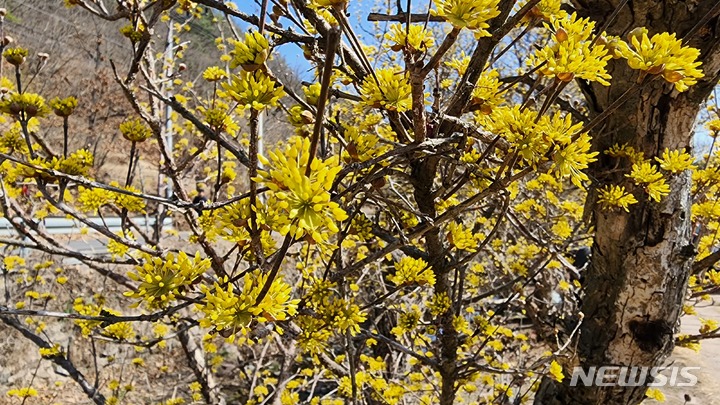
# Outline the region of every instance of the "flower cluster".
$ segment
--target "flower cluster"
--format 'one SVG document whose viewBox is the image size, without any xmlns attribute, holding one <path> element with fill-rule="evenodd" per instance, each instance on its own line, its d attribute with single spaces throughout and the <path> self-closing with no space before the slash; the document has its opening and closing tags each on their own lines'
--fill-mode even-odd
<svg viewBox="0 0 720 405">
<path fill-rule="evenodd" d="M 120 124 L 119 129 L 123 137 L 129 141 L 134 142 L 143 142 L 148 139 L 152 136 L 152 130 L 146 125 L 144 121 L 139 118 L 132 118 L 126 120 Z"/>
<path fill-rule="evenodd" d="M 598 199 L 598 203 L 606 209 L 610 209 L 616 207 L 622 208 L 627 212 L 629 212 L 628 206 L 637 203 L 637 201 L 633 195 L 626 192 L 624 186 L 609 185 L 598 190 L 599 195 Z"/>
<path fill-rule="evenodd" d="M 412 105 L 411 94 L 411 87 L 409 83 L 407 74 L 391 69 L 379 69 L 376 73 L 377 83 L 373 77 L 368 77 L 361 85 L 361 95 L 364 103 L 368 106 L 374 108 L 383 108 L 390 111 L 404 112 L 410 110 Z"/>
<path fill-rule="evenodd" d="M 627 60 L 629 66 L 633 69 L 640 70 L 647 74 L 660 75 L 669 83 L 673 83 L 677 91 L 683 92 L 705 75 L 697 68 L 702 64 L 697 60 L 700 54 L 698 49 L 682 45 L 682 40 L 676 38 L 676 34 L 660 33 L 648 38 L 648 30 L 644 28 L 639 28 L 632 31 L 629 36 L 629 44 L 625 42 L 619 42 L 619 51 Z"/>
<path fill-rule="evenodd" d="M 12 389 L 7 392 L 7 395 L 11 397 L 25 398 L 38 396 L 38 391 L 31 387 L 22 387 L 20 388 Z"/>
<path fill-rule="evenodd" d="M 67 117 L 71 115 L 77 107 L 78 101 L 75 97 L 71 96 L 63 99 L 55 98 L 50 101 L 50 105 L 56 115 L 62 117 Z"/>
<path fill-rule="evenodd" d="M 343 160 L 346 162 L 352 162 L 356 161 L 363 162 L 377 157 L 390 150 L 391 146 L 380 142 L 381 138 L 376 133 L 368 131 L 362 131 L 356 127 L 349 126 L 344 128 L 343 136 L 347 143 L 346 150 L 343 151 Z"/>
<path fill-rule="evenodd" d="M 498 7 L 499 0 L 434 0 L 438 10 L 433 10 L 433 13 L 444 18 L 456 28 L 467 28 L 474 31 L 476 37 L 486 37 L 491 35 L 487 30 L 489 27 L 488 21 L 500 14 Z"/>
<path fill-rule="evenodd" d="M 385 39 L 391 43 L 387 46 L 392 50 L 397 52 L 407 48 L 408 52 L 412 53 L 421 52 L 427 52 L 435 43 L 432 32 L 421 25 L 412 25 L 408 28 L 402 24 L 395 23 L 390 26 L 390 31 L 385 34 Z"/>
<path fill-rule="evenodd" d="M 541 66 L 540 73 L 546 76 L 552 76 L 563 82 L 569 82 L 577 77 L 590 81 L 595 81 L 607 86 L 611 77 L 606 70 L 607 61 L 612 57 L 602 43 L 592 44 L 594 23 L 587 19 L 580 19 L 574 14 L 563 17 L 553 17 L 550 24 L 544 25 L 554 33 L 554 41 L 536 52 L 533 59 L 535 66 Z"/>
<path fill-rule="evenodd" d="M 25 62 L 27 55 L 28 57 L 29 51 L 23 48 L 16 47 L 14 48 L 10 48 L 6 49 L 3 53 L 3 57 L 5 58 L 7 62 L 15 66 L 18 66 Z"/>
<path fill-rule="evenodd" d="M 227 78 L 227 74 L 224 70 L 219 67 L 215 66 L 211 66 L 206 69 L 203 73 L 203 79 L 204 79 L 210 82 L 216 82 Z"/>
<path fill-rule="evenodd" d="M 525 161 L 535 165 L 546 159 L 546 154 L 552 150 L 553 169 L 559 178 L 569 177 L 576 186 L 582 188 L 582 182 L 588 180 L 587 175 L 582 172 L 592 162 L 596 160 L 597 152 L 590 152 L 590 136 L 582 132 L 582 123 L 574 124 L 569 114 L 564 116 L 559 112 L 550 116 L 546 115 L 537 120 L 537 112 L 529 109 L 522 110 L 517 104 L 512 107 L 500 107 L 494 110 L 487 125 L 489 129 L 505 138 Z"/>
<path fill-rule="evenodd" d="M 466 227 L 461 223 L 455 222 L 450 222 L 447 227 L 448 229 L 448 233 L 447 238 L 450 244 L 458 249 L 467 251 L 468 252 L 476 252 L 478 245 L 481 240 L 481 235 L 477 234 L 474 234 L 470 228 Z"/>
<path fill-rule="evenodd" d="M 147 254 L 143 255 L 144 263 L 140 266 L 136 266 L 133 272 L 127 275 L 132 279 L 141 283 L 136 290 L 123 293 L 126 296 L 142 300 L 149 309 L 166 308 L 177 296 L 181 296 L 210 267 L 210 260 L 201 258 L 199 252 L 192 259 L 184 252 L 180 252 L 177 256 L 173 253 L 169 253 L 166 258 L 152 257 Z"/>
<path fill-rule="evenodd" d="M 260 68 L 267 60 L 269 44 L 267 39 L 263 35 L 256 31 L 250 31 L 246 33 L 243 41 L 233 41 L 235 49 L 230 52 L 231 59 L 230 64 L 231 69 L 241 66 L 245 71 L 254 71 Z"/>
<path fill-rule="evenodd" d="M 311 6 L 315 8 L 335 8 L 339 10 L 343 10 L 346 8 L 348 0 L 311 0 Z"/>
<path fill-rule="evenodd" d="M 493 109 L 505 102 L 503 96 L 505 92 L 500 90 L 501 84 L 498 71 L 494 69 L 484 70 L 472 92 L 470 106 L 470 110 L 477 110 L 484 114 L 488 114 L 492 113 Z"/>
<path fill-rule="evenodd" d="M 567 12 L 561 9 L 562 1 L 560 0 L 540 0 L 528 13 L 528 14 L 523 17 L 522 22 L 527 23 L 534 20 L 549 21 L 553 18 L 563 18 L 567 16 Z M 521 7 L 528 3 L 528 1 L 523 1 L 520 5 Z"/>
<path fill-rule="evenodd" d="M 635 184 L 643 186 L 649 197 L 657 202 L 659 202 L 663 196 L 669 195 L 670 189 L 662 175 L 658 170 L 657 167 L 651 164 L 649 160 L 637 163 L 633 164 L 631 173 L 626 175 L 628 177 L 634 180 Z"/>
<path fill-rule="evenodd" d="M 94 157 L 92 153 L 86 149 L 80 149 L 70 154 L 67 158 L 55 157 L 51 160 L 43 163 L 42 166 L 62 172 L 70 175 L 87 176 L 94 163 Z"/>
<path fill-rule="evenodd" d="M 693 164 L 694 160 L 692 156 L 686 152 L 679 150 L 670 151 L 667 147 L 661 157 L 655 157 L 655 160 L 660 163 L 662 169 L 672 173 L 678 173 L 690 169 L 696 169 Z"/>
<path fill-rule="evenodd" d="M 23 119 L 28 119 L 34 117 L 42 117 L 48 114 L 50 110 L 46 104 L 44 98 L 37 94 L 31 93 L 13 93 L 0 100 L 0 111 Z"/>
<path fill-rule="evenodd" d="M 252 320 L 263 323 L 286 320 L 288 316 L 295 315 L 299 299 L 291 299 L 292 288 L 279 277 L 274 279 L 267 294 L 258 303 L 257 301 L 264 286 L 268 281 L 268 275 L 260 271 L 248 272 L 243 278 L 241 289 L 236 291 L 236 286 L 225 277 L 222 284 L 216 282 L 212 289 L 204 285 L 200 287 L 205 296 L 204 302 L 197 305 L 198 310 L 204 314 L 200 322 L 201 327 L 212 328 L 219 332 L 228 331 L 234 334 L 238 332 L 246 335 Z"/>
<path fill-rule="evenodd" d="M 435 284 L 435 277 L 431 267 L 422 259 L 417 259 L 410 257 L 403 257 L 402 259 L 394 264 L 395 272 L 394 274 L 388 276 L 388 280 L 399 286 L 412 284 L 427 285 L 431 286 Z"/>
<path fill-rule="evenodd" d="M 306 235 L 318 243 L 328 242 L 328 236 L 340 232 L 336 222 L 347 219 L 347 213 L 335 202 L 331 201 L 330 189 L 340 169 L 336 158 L 323 161 L 318 158 L 312 160 L 310 176 L 305 175 L 310 155 L 310 141 L 306 138 L 294 137 L 288 140 L 286 149 L 268 153 L 270 158 L 260 157 L 261 162 L 267 169 L 258 171 L 259 176 L 252 180 L 268 186 L 278 201 L 278 215 L 282 218 L 273 225 L 283 236 L 289 233 L 296 238 L 301 238 Z"/>
<path fill-rule="evenodd" d="M 244 108 L 251 108 L 255 110 L 260 111 L 270 106 L 276 106 L 279 99 L 285 95 L 283 87 L 278 85 L 272 78 L 260 70 L 249 72 L 244 71 L 232 76 L 231 83 L 223 83 L 222 86 L 228 96 L 237 102 Z"/>
</svg>

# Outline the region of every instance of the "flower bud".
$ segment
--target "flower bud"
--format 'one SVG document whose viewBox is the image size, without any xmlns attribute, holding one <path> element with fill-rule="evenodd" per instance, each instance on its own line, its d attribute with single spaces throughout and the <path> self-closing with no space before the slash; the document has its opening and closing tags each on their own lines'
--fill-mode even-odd
<svg viewBox="0 0 720 405">
<path fill-rule="evenodd" d="M 568 34 L 565 29 L 559 27 L 555 33 L 556 40 L 559 42 L 563 42 L 568 40 L 569 37 Z"/>
<path fill-rule="evenodd" d="M 3 56 L 4 56 L 7 62 L 17 67 L 24 63 L 28 54 L 28 50 L 22 48 L 16 47 L 18 48 L 9 48 L 3 52 Z"/>
<path fill-rule="evenodd" d="M 627 35 L 627 39 L 629 43 L 632 43 L 633 39 L 637 39 L 639 43 L 640 42 L 643 36 L 648 34 L 648 30 L 644 27 L 636 27 L 636 28 L 630 31 Z"/>
<path fill-rule="evenodd" d="M 665 64 L 660 64 L 662 65 L 653 66 L 648 69 L 647 72 L 652 75 L 655 75 L 663 73 L 665 69 Z"/>
</svg>

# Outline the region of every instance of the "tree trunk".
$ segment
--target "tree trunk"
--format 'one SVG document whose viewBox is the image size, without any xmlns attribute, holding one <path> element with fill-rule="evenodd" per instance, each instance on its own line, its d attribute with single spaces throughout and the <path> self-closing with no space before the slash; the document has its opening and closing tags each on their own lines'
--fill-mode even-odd
<svg viewBox="0 0 720 405">
<path fill-rule="evenodd" d="M 669 177 L 671 193 L 659 203 L 647 202 L 647 195 L 637 196 L 639 203 L 631 206 L 629 214 L 622 210 L 606 211 L 595 206 L 596 192 L 589 192 L 586 210 L 593 213 L 595 232 L 591 264 L 587 271 L 582 309 L 584 316 L 579 345 L 579 365 L 586 370 L 591 366 L 657 366 L 671 354 L 674 346 L 673 334 L 681 311 L 694 252 L 691 240 L 690 204 L 690 175 L 686 173 Z M 635 27 L 644 26 L 653 34 L 668 31 L 683 39 L 690 31 L 695 33 L 683 43 L 701 49 L 705 78 L 685 93 L 678 93 L 662 80 L 654 80 L 632 96 L 593 132 L 593 146 L 600 154 L 591 171 L 599 186 L 622 183 L 625 172 L 611 171 L 619 161 L 601 153 L 617 143 L 626 143 L 650 158 L 661 155 L 664 149 L 690 148 L 694 123 L 701 103 L 718 81 L 719 62 L 717 16 L 703 20 L 717 1 L 634 0 L 628 2 L 608 28 L 608 34 L 624 36 Z M 569 387 L 571 366 L 565 369 L 566 378 L 562 384 L 545 378 L 536 396 L 535 404 L 639 404 L 643 399 L 647 387 Z M 579 83 L 587 99 L 591 115 L 598 115 L 629 89 L 636 85 L 639 72 L 629 69 L 625 60 L 610 61 L 611 87 Z M 618 4 L 619 0 L 574 0 L 573 4 L 581 17 L 591 17 L 600 28 Z"/>
</svg>

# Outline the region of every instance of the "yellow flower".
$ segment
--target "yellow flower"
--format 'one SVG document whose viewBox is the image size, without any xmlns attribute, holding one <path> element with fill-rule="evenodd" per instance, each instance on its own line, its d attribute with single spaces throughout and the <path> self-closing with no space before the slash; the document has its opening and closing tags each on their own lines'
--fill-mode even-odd
<svg viewBox="0 0 720 405">
<path fill-rule="evenodd" d="M 80 149 L 70 154 L 66 159 L 60 158 L 54 158 L 49 165 L 56 170 L 72 175 L 87 176 L 94 163 L 94 155 L 86 149 Z"/>
<path fill-rule="evenodd" d="M 478 110 L 484 114 L 490 114 L 493 109 L 504 102 L 503 96 L 505 92 L 500 92 L 501 83 L 499 80 L 499 73 L 494 69 L 484 70 L 472 92 L 470 110 Z"/>
<path fill-rule="evenodd" d="M 302 89 L 306 99 L 307 103 L 311 105 L 316 106 L 321 92 L 321 83 L 317 82 L 307 86 L 303 85 Z"/>
<path fill-rule="evenodd" d="M 627 212 L 629 212 L 628 206 L 637 203 L 637 201 L 633 195 L 625 192 L 625 186 L 609 185 L 597 191 L 599 194 L 598 203 L 604 207 L 602 208 L 609 209 L 615 207 L 623 208 Z"/>
<path fill-rule="evenodd" d="M 720 119 L 714 119 L 709 121 L 708 121 L 705 126 L 710 131 L 714 133 L 710 135 L 713 137 L 717 136 L 717 135 L 720 131 Z"/>
<path fill-rule="evenodd" d="M 201 107 L 197 109 L 204 114 L 205 122 L 213 129 L 222 132 L 226 132 L 232 135 L 236 134 L 239 127 L 230 114 L 231 108 L 224 102 L 217 100 L 216 99 L 214 107 L 207 109 Z"/>
<path fill-rule="evenodd" d="M 227 76 L 226 72 L 222 69 L 216 66 L 211 66 L 206 69 L 203 73 L 203 77 L 206 81 L 213 82 L 219 81 L 225 79 Z"/>
<path fill-rule="evenodd" d="M 410 53 L 421 52 L 427 52 L 430 47 L 434 46 L 435 42 L 432 32 L 426 29 L 423 25 L 411 24 L 408 31 L 406 26 L 402 24 L 397 23 L 390 25 L 390 31 L 385 34 L 385 39 L 391 42 L 386 46 L 397 52 L 403 50 L 407 46 Z"/>
<path fill-rule="evenodd" d="M 230 52 L 231 59 L 230 68 L 233 69 L 240 65 L 245 71 L 255 71 L 267 61 L 269 44 L 267 39 L 257 31 L 250 31 L 246 33 L 243 41 L 233 41 L 234 46 L 234 50 Z"/>
<path fill-rule="evenodd" d="M 9 48 L 3 52 L 3 56 L 7 62 L 15 66 L 20 66 L 25 60 L 29 53 L 27 49 L 17 47 L 13 48 Z"/>
<path fill-rule="evenodd" d="M 71 96 L 63 99 L 55 98 L 50 101 L 50 105 L 56 115 L 62 117 L 67 117 L 71 115 L 74 111 L 78 104 L 78 100 L 74 97 Z"/>
<path fill-rule="evenodd" d="M 550 363 L 549 372 L 553 379 L 554 379 L 559 382 L 562 382 L 564 378 L 562 366 L 554 360 Z"/>
<path fill-rule="evenodd" d="M 446 312 L 451 307 L 452 303 L 447 293 L 441 293 L 433 295 L 433 296 L 427 304 L 427 306 L 430 311 L 432 316 L 438 316 Z"/>
<path fill-rule="evenodd" d="M 561 218 L 552 226 L 551 231 L 558 237 L 562 239 L 566 239 L 572 235 L 572 228 L 568 222 L 565 218 Z"/>
<path fill-rule="evenodd" d="M 317 8 L 317 7 L 324 8 L 336 8 L 339 10 L 344 10 L 347 5 L 347 0 L 311 0 L 311 6 Z"/>
<path fill-rule="evenodd" d="M 698 333 L 705 334 L 717 332 L 719 325 L 718 321 L 711 319 L 707 319 L 701 318 L 700 321 L 701 322 L 701 326 Z"/>
<path fill-rule="evenodd" d="M 17 151 L 22 154 L 27 153 L 28 149 L 22 130 L 20 123 L 16 121 L 5 131 L 0 136 L 0 147 L 6 150 L 2 151 L 11 154 Z"/>
<path fill-rule="evenodd" d="M 411 87 L 409 83 L 407 74 L 390 69 L 379 69 L 376 74 L 379 85 L 373 77 L 368 77 L 361 85 L 360 92 L 364 103 L 370 107 L 377 108 L 384 108 L 390 111 L 404 112 L 410 110 L 412 106 L 411 91 Z"/>
<path fill-rule="evenodd" d="M 416 259 L 409 257 L 404 257 L 399 261 L 394 264 L 395 274 L 389 275 L 388 280 L 399 286 L 412 284 L 427 285 L 433 286 L 435 283 L 435 277 L 431 267 L 422 259 Z"/>
<path fill-rule="evenodd" d="M 465 73 L 470 61 L 470 56 L 465 55 L 465 51 L 461 51 L 460 54 L 449 61 L 444 62 L 445 65 L 453 69 L 455 69 L 460 76 L 463 76 Z"/>
<path fill-rule="evenodd" d="M 565 17 L 553 17 L 550 24 L 545 24 L 546 27 L 554 32 L 554 41 L 537 51 L 531 60 L 536 67 L 544 63 L 539 73 L 548 76 L 554 76 L 558 81 L 569 82 L 576 78 L 580 78 L 590 81 L 596 81 L 608 87 L 611 76 L 606 71 L 607 61 L 611 58 L 606 48 L 599 43 L 592 46 L 594 23 L 588 19 L 578 19 L 575 13 Z"/>
<path fill-rule="evenodd" d="M 596 161 L 597 152 L 589 152 L 591 147 L 590 140 L 590 136 L 586 133 L 582 133 L 575 141 L 570 143 L 562 149 L 553 154 L 553 163 L 552 168 L 558 173 L 560 178 L 569 177 L 575 186 L 579 188 L 584 189 L 582 182 L 588 181 L 588 176 L 581 171 L 586 169 L 590 163 Z"/>
<path fill-rule="evenodd" d="M 464 250 L 470 252 L 476 252 L 479 242 L 477 235 L 474 235 L 471 229 L 464 226 L 461 223 L 453 222 L 448 223 L 448 233 L 447 237 L 451 245 L 452 245 L 458 249 Z"/>
<path fill-rule="evenodd" d="M 648 388 L 648 389 L 644 395 L 648 398 L 653 399 L 658 402 L 664 402 L 666 399 L 665 395 L 658 389 L 656 388 Z"/>
<path fill-rule="evenodd" d="M 136 30 L 135 25 L 129 24 L 121 27 L 119 31 L 122 35 L 131 40 L 131 42 L 135 43 L 141 40 L 145 31 L 145 26 L 139 23 Z"/>
<path fill-rule="evenodd" d="M 62 355 L 62 351 L 59 344 L 54 344 L 54 345 L 48 348 L 41 347 L 39 350 L 40 356 L 47 359 Z"/>
<path fill-rule="evenodd" d="M 273 279 L 268 292 L 259 303 L 256 302 L 263 287 L 268 281 L 268 275 L 260 271 L 246 273 L 242 280 L 242 289 L 236 292 L 236 286 L 225 278 L 222 285 L 216 282 L 212 289 L 204 285 L 200 287 L 205 296 L 205 302 L 196 306 L 205 315 L 200 321 L 201 326 L 207 328 L 213 328 L 217 331 L 229 330 L 234 332 L 248 333 L 247 328 L 253 320 L 263 323 L 286 320 L 288 316 L 295 315 L 299 299 L 291 299 L 292 288 L 279 277 Z"/>
<path fill-rule="evenodd" d="M 19 398 L 23 398 L 34 397 L 38 395 L 38 391 L 35 389 L 31 387 L 21 387 L 23 388 L 9 390 L 7 393 L 8 396 L 15 396 Z"/>
<path fill-rule="evenodd" d="M 527 15 L 523 17 L 522 22 L 527 23 L 533 20 L 549 21 L 553 18 L 563 18 L 567 16 L 567 12 L 561 9 L 562 1 L 560 0 L 542 0 L 534 6 Z M 528 2 L 524 0 L 518 7 L 522 7 Z"/>
<path fill-rule="evenodd" d="M 550 143 L 543 139 L 542 134 L 538 131 L 536 122 L 537 112 L 529 109 L 522 110 L 517 104 L 512 107 L 500 107 L 493 110 L 488 123 L 487 129 L 496 134 L 501 136 L 507 140 L 523 159 L 529 162 L 534 163 L 538 162 L 547 150 L 550 145 Z"/>
<path fill-rule="evenodd" d="M 306 138 L 294 137 L 288 140 L 286 149 L 268 153 L 270 159 L 261 156 L 260 160 L 267 169 L 258 171 L 259 176 L 252 181 L 260 182 L 269 188 L 277 199 L 278 214 L 281 218 L 271 225 L 283 235 L 289 234 L 298 239 L 308 234 L 315 242 L 322 243 L 327 242 L 330 235 L 340 232 L 336 222 L 347 219 L 347 214 L 336 202 L 332 202 L 329 191 L 340 169 L 337 157 L 323 161 L 317 157 L 312 161 L 310 177 L 305 175 L 309 157 L 310 140 Z"/>
<path fill-rule="evenodd" d="M 667 185 L 664 179 L 660 179 L 660 180 L 650 183 L 645 186 L 645 189 L 648 194 L 650 198 L 657 202 L 659 202 L 662 198 L 670 193 L 669 185 Z"/>
<path fill-rule="evenodd" d="M 118 206 L 132 212 L 144 213 L 146 205 L 144 200 L 142 198 L 135 196 L 117 192 L 110 192 L 114 203 Z M 115 187 L 121 188 L 134 193 L 140 193 L 140 190 L 130 185 L 125 187 L 121 187 L 117 182 L 113 181 L 108 185 Z"/>
<path fill-rule="evenodd" d="M 112 202 L 112 196 L 108 190 L 97 188 L 85 188 L 81 186 L 79 188 L 78 202 L 83 211 L 96 213 L 102 207 Z"/>
<path fill-rule="evenodd" d="M 690 154 L 680 150 L 671 151 L 667 148 L 663 151 L 662 158 L 655 157 L 655 160 L 660 163 L 660 167 L 664 170 L 674 173 L 682 172 L 688 169 L 692 169 L 696 168 L 693 164 L 694 160 Z"/>
<path fill-rule="evenodd" d="M 119 129 L 124 138 L 132 142 L 143 142 L 152 136 L 152 131 L 145 123 L 142 119 L 138 118 L 126 119 L 121 125 L 120 123 Z"/>
<path fill-rule="evenodd" d="M 136 336 L 136 334 L 131 323 L 127 322 L 119 322 L 108 325 L 104 328 L 104 332 L 111 337 L 120 340 L 129 340 Z"/>
<path fill-rule="evenodd" d="M 697 60 L 700 54 L 698 49 L 682 45 L 682 40 L 676 38 L 676 34 L 664 33 L 655 34 L 649 39 L 647 29 L 639 28 L 632 31 L 629 39 L 631 44 L 622 41 L 618 43 L 619 52 L 626 58 L 630 67 L 653 75 L 662 75 L 667 82 L 673 83 L 677 91 L 682 92 L 686 90 L 704 76 L 699 67 L 702 63 Z"/>
<path fill-rule="evenodd" d="M 635 163 L 644 161 L 644 153 L 636 151 L 634 147 L 624 144 L 622 145 L 616 144 L 604 152 L 606 154 L 612 157 L 619 158 L 624 157 L 629 159 L 631 163 Z"/>
<path fill-rule="evenodd" d="M 654 182 L 663 178 L 662 174 L 658 172 L 657 167 L 651 165 L 650 161 L 645 161 L 633 164 L 631 173 L 626 175 L 634 180 L 636 184 L 645 184 Z"/>
<path fill-rule="evenodd" d="M 187 256 L 186 252 L 180 252 L 176 257 L 174 253 L 169 253 L 165 259 L 143 254 L 144 265 L 135 267 L 134 271 L 127 275 L 132 279 L 141 283 L 135 291 L 124 292 L 125 296 L 143 300 L 149 309 L 157 309 L 166 307 L 178 296 L 182 296 L 187 289 L 210 267 L 210 259 L 201 259 L 199 252 L 195 255 L 194 259 Z"/>
<path fill-rule="evenodd" d="M 488 21 L 500 14 L 498 7 L 499 0 L 434 0 L 438 10 L 432 10 L 433 14 L 443 17 L 456 28 L 466 28 L 475 31 L 475 37 L 486 37 L 491 35 L 487 30 L 489 27 Z"/>
<path fill-rule="evenodd" d="M 253 72 L 246 72 L 244 71 L 237 75 L 233 75 L 230 83 L 223 83 L 222 85 L 228 96 L 239 103 L 244 108 L 251 108 L 255 110 L 260 111 L 269 106 L 276 106 L 279 99 L 283 97 L 285 93 L 282 86 L 276 86 L 276 82 L 260 70 Z"/>
<path fill-rule="evenodd" d="M 380 138 L 375 132 L 365 131 L 360 131 L 357 127 L 351 126 L 344 127 L 343 137 L 347 143 L 347 147 L 343 152 L 343 161 L 348 162 L 357 161 L 362 162 L 380 156 L 389 150 L 392 146 L 380 142 Z"/>
<path fill-rule="evenodd" d="M 48 114 L 49 110 L 43 97 L 33 93 L 25 93 L 19 94 L 15 92 L 4 98 L 0 103 L 0 111 L 14 116 L 18 116 L 22 118 L 27 119 L 34 117 L 42 117 Z"/>
</svg>

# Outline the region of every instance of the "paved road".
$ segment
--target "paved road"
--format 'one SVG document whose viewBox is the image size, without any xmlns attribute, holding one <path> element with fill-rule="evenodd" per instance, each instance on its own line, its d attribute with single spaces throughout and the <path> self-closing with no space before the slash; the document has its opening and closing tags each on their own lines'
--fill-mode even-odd
<svg viewBox="0 0 720 405">
<path fill-rule="evenodd" d="M 692 371 L 698 378 L 698 384 L 693 387 L 667 387 L 660 390 L 666 395 L 665 404 L 674 405 L 720 405 L 720 339 L 710 339 L 701 342 L 699 354 L 690 349 L 679 347 L 675 349 L 670 361 L 674 361 L 674 365 L 693 367 L 700 367 L 700 370 Z M 697 308 L 698 316 L 685 316 L 682 320 L 682 333 L 689 334 L 697 334 L 700 326 L 699 318 L 720 320 L 720 296 L 712 296 L 718 302 L 700 304 Z M 647 400 L 646 404 L 655 404 L 658 402 Z M 690 396 L 690 402 L 685 401 L 685 395 Z"/>
</svg>

